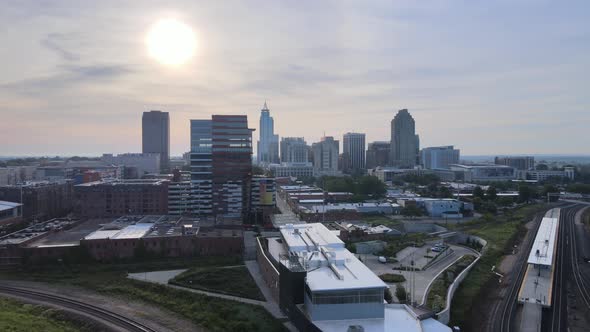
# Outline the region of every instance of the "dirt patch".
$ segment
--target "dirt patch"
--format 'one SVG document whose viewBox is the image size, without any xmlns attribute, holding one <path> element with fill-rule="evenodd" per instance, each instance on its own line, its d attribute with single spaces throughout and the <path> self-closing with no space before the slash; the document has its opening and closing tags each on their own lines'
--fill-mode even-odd
<svg viewBox="0 0 590 332">
<path fill-rule="evenodd" d="M 57 295 L 70 297 L 116 312 L 140 322 L 158 331 L 167 332 L 194 332 L 207 331 L 174 313 L 140 301 L 133 301 L 105 296 L 79 287 L 54 284 L 48 284 L 36 282 L 12 281 L 3 281 L 3 284 L 19 287 L 25 287 L 34 290 L 53 293 Z"/>
</svg>

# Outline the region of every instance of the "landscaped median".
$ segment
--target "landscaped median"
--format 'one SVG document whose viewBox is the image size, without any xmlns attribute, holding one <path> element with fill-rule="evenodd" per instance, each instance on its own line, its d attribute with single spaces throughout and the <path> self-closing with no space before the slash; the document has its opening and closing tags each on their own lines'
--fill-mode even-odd
<svg viewBox="0 0 590 332">
<path fill-rule="evenodd" d="M 428 291 L 428 295 L 425 304 L 436 313 L 441 312 L 446 306 L 448 290 L 451 285 L 463 270 L 469 266 L 477 257 L 473 255 L 463 255 L 450 266 L 441 272 L 438 276 L 431 284 Z"/>
</svg>

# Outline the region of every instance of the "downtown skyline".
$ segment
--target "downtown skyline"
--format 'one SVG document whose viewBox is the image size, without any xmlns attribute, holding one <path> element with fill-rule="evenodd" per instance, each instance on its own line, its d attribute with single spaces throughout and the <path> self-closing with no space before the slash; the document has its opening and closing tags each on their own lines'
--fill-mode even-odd
<svg viewBox="0 0 590 332">
<path fill-rule="evenodd" d="M 259 2 L 259 7 L 233 3 L 196 5 L 188 2 L 126 3 L 115 8 L 108 1 L 97 4 L 57 1 L 44 3 L 20 1 L 4 3 L 0 35 L 13 47 L 0 51 L 5 74 L 0 80 L 0 116 L 0 154 L 5 155 L 95 155 L 141 151 L 141 113 L 156 109 L 170 113 L 171 156 L 189 151 L 189 120 L 208 117 L 212 114 L 248 114 L 250 127 L 258 130 L 257 121 L 261 106 L 266 99 L 275 119 L 275 132 L 281 137 L 304 137 L 310 145 L 325 134 L 339 140 L 346 131 L 367 133 L 366 142 L 389 140 L 389 123 L 399 109 L 407 108 L 415 119 L 422 146 L 456 145 L 465 155 L 502 154 L 588 154 L 589 134 L 584 127 L 590 120 L 587 70 L 590 66 L 588 37 L 590 30 L 584 19 L 589 5 L 581 1 L 563 6 L 558 3 L 502 2 L 491 4 L 468 4 L 443 1 L 428 6 L 409 2 L 373 2 L 365 6 L 353 3 L 313 3 L 282 4 Z M 168 68 L 148 58 L 143 40 L 151 24 L 162 17 L 177 17 L 194 28 L 197 38 L 196 56 L 182 67 Z M 253 19 L 265 11 L 265 21 Z"/>
</svg>

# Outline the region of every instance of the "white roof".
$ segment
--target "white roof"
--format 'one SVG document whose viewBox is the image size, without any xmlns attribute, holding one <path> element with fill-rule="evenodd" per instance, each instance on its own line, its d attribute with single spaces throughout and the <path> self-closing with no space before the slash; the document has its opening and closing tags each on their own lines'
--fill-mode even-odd
<svg viewBox="0 0 590 332">
<path fill-rule="evenodd" d="M 556 243 L 559 218 L 558 216 L 556 217 L 544 217 L 542 220 L 527 262 L 530 264 L 535 264 L 551 266 L 553 263 L 553 257 L 555 250 L 555 243 Z M 547 214 L 551 214 L 550 210 Z"/>
<path fill-rule="evenodd" d="M 293 255 L 298 257 L 300 262 L 307 271 L 306 282 L 311 291 L 324 291 L 350 289 L 385 288 L 386 284 L 344 247 L 344 243 L 330 230 L 320 223 L 303 224 L 282 226 L 280 230 L 288 251 Z"/>
<path fill-rule="evenodd" d="M 4 201 L 0 201 L 0 211 L 9 210 L 13 209 L 17 207 L 22 206 L 22 204 L 13 202 Z"/>
<path fill-rule="evenodd" d="M 108 239 L 120 232 L 120 230 L 98 230 L 96 231 L 91 233 L 84 238 L 86 240 Z"/>
<path fill-rule="evenodd" d="M 412 313 L 410 308 L 404 305 L 394 304 L 385 306 L 385 316 L 382 320 L 377 318 L 369 319 L 333 320 L 326 320 L 320 321 L 314 320 L 313 323 L 320 329 L 325 332 L 336 332 L 347 331 L 350 326 L 359 325 L 363 327 L 363 331 L 368 332 L 451 332 L 451 328 L 432 318 L 421 320 Z"/>
<path fill-rule="evenodd" d="M 128 226 L 124 228 L 118 233 L 111 238 L 113 239 L 133 239 L 140 238 L 147 234 L 151 229 L 155 225 L 152 223 L 140 223 Z"/>
</svg>

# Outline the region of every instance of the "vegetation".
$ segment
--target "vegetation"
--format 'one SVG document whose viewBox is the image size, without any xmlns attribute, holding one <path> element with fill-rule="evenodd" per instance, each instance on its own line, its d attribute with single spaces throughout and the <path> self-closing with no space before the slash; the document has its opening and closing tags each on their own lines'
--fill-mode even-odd
<svg viewBox="0 0 590 332">
<path fill-rule="evenodd" d="M 424 212 L 421 208 L 414 204 L 408 204 L 402 208 L 400 212 L 403 216 L 418 217 L 423 216 Z"/>
<path fill-rule="evenodd" d="M 519 236 L 523 235 L 526 231 L 524 224 L 532 219 L 535 214 L 545 210 L 546 206 L 541 204 L 523 206 L 515 210 L 511 210 L 503 215 L 494 217 L 484 216 L 477 221 L 453 226 L 454 230 L 462 231 L 482 238 L 487 241 L 487 247 L 485 252 L 470 272 L 468 277 L 462 282 L 454 296 L 451 308 L 451 324 L 460 326 L 465 324 L 471 315 L 471 311 L 477 302 L 492 288 L 491 283 L 496 283 L 496 279 L 490 271 L 493 266 L 497 266 L 504 255 L 512 246 Z"/>
<path fill-rule="evenodd" d="M 0 298 L 0 331 L 26 332 L 33 331 L 58 332 L 91 331 L 91 327 L 79 321 L 74 321 L 69 318 L 61 311 L 42 306 L 26 304 L 10 299 Z"/>
<path fill-rule="evenodd" d="M 433 311 L 438 312 L 442 311 L 445 307 L 447 291 L 449 287 L 460 273 L 475 260 L 475 256 L 469 255 L 465 255 L 439 275 L 432 284 L 428 294 L 426 305 L 430 307 Z"/>
<path fill-rule="evenodd" d="M 367 176 L 353 177 L 345 177 L 323 176 L 317 182 L 318 185 L 326 191 L 335 192 L 349 192 L 353 193 L 353 200 L 360 201 L 367 199 L 376 199 L 383 198 L 387 191 L 387 186 L 375 176 Z"/>
<path fill-rule="evenodd" d="M 414 246 L 419 247 L 424 245 L 427 238 L 426 234 L 420 233 L 415 233 L 413 234 L 407 234 L 397 237 L 388 237 L 386 240 L 387 244 L 385 247 L 378 255 L 388 257 L 395 257 L 398 252 L 403 249 L 409 246 Z"/>
<path fill-rule="evenodd" d="M 390 283 L 398 283 L 405 282 L 406 280 L 406 278 L 402 275 L 400 274 L 387 273 L 379 275 L 379 278 L 385 282 Z"/>
<path fill-rule="evenodd" d="M 241 262 L 240 257 L 203 257 L 190 259 L 170 259 L 158 261 L 131 263 L 76 265 L 51 265 L 30 267 L 17 272 L 2 272 L 2 276 L 12 279 L 29 280 L 78 286 L 90 289 L 108 296 L 113 296 L 129 300 L 143 301 L 178 314 L 211 331 L 285 331 L 284 326 L 270 315 L 263 307 L 212 297 L 171 288 L 161 285 L 133 280 L 126 278 L 128 272 L 137 272 L 183 268 L 190 265 L 205 267 L 235 265 Z"/>
<path fill-rule="evenodd" d="M 395 295 L 399 302 L 402 303 L 406 303 L 407 299 L 407 294 L 406 290 L 403 285 L 399 284 L 396 285 Z"/>
<path fill-rule="evenodd" d="M 245 266 L 237 266 L 233 267 L 199 267 L 190 269 L 172 279 L 169 283 L 179 286 L 208 291 L 249 298 L 257 300 L 264 300 L 264 298 L 250 274 L 248 270 Z"/>
<path fill-rule="evenodd" d="M 393 302 L 393 297 L 392 295 L 389 287 L 388 286 L 385 290 L 384 295 L 384 300 L 389 304 Z"/>
</svg>

